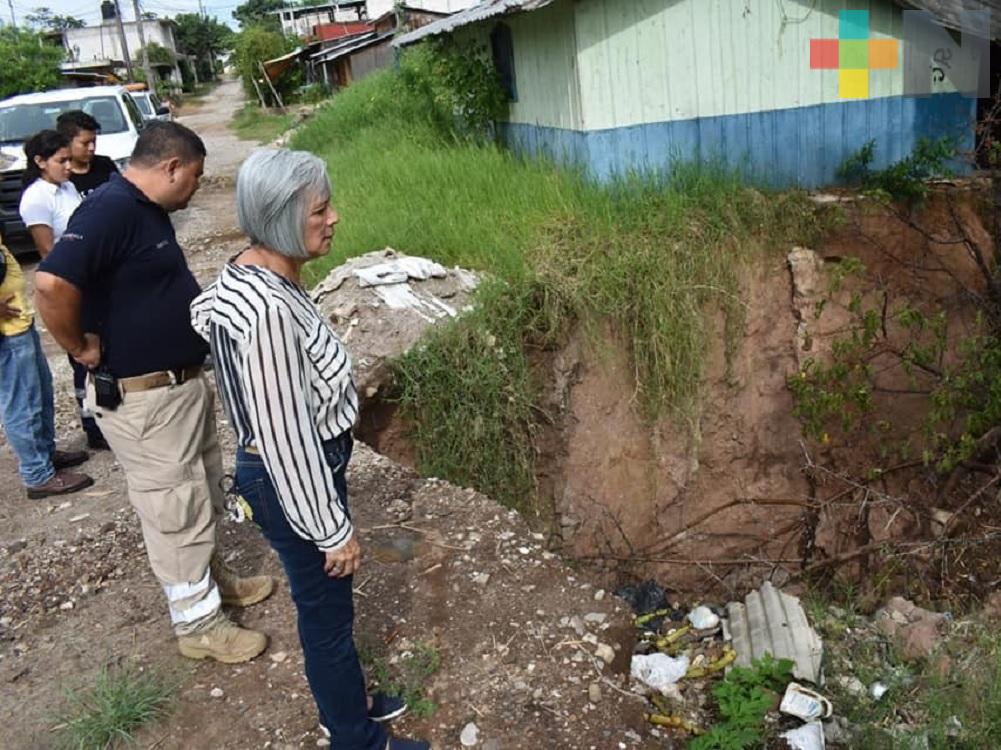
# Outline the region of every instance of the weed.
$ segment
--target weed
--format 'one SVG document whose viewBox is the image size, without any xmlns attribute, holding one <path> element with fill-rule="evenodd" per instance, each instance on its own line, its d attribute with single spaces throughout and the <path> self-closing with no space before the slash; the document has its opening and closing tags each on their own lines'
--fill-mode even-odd
<svg viewBox="0 0 1001 750">
<path fill-rule="evenodd" d="M 923 137 L 918 140 L 912 153 L 908 156 L 882 170 L 872 170 L 871 165 L 875 158 L 875 141 L 870 140 L 855 153 L 848 157 L 838 170 L 838 176 L 850 184 L 860 185 L 864 190 L 894 199 L 913 201 L 924 198 L 928 190 L 926 180 L 933 177 L 947 176 L 952 174 L 946 163 L 956 155 L 956 149 L 952 139 L 945 137 L 933 141 Z"/>
<path fill-rule="evenodd" d="M 410 713 L 418 717 L 430 717 L 437 709 L 437 705 L 424 694 L 426 684 L 440 668 L 440 653 L 431 645 L 419 642 L 402 654 L 396 664 L 391 666 L 386 659 L 376 654 L 374 650 L 363 643 L 359 643 L 358 650 L 361 661 L 369 671 L 373 685 L 389 695 L 402 698 L 407 704 Z"/>
<path fill-rule="evenodd" d="M 763 659 L 753 661 L 751 667 L 734 667 L 713 690 L 713 695 L 716 699 L 721 721 L 705 734 L 695 738 L 689 743 L 689 750 L 743 750 L 761 746 L 764 740 L 764 717 L 774 704 L 777 697 L 777 691 L 785 687 L 791 679 L 792 661 L 787 659 L 775 660 L 769 653 Z"/>
<path fill-rule="evenodd" d="M 738 279 L 740 265 L 767 246 L 782 247 L 814 238 L 817 222 L 812 206 L 800 192 L 772 196 L 751 189 L 730 173 L 718 168 L 678 166 L 664 174 L 626 177 L 608 186 L 595 185 L 578 172 L 557 169 L 544 161 L 524 161 L 491 144 L 468 139 L 433 94 L 435 83 L 426 80 L 427 65 L 408 53 L 399 70 L 375 74 L 343 91 L 293 138 L 293 146 L 317 151 L 328 163 L 341 220 L 330 256 L 306 268 L 310 282 L 349 256 L 389 246 L 488 273 L 499 285 L 486 284 L 477 296 L 477 312 L 436 335 L 401 362 L 397 370 L 405 416 L 413 429 L 422 471 L 483 490 L 505 503 L 524 508 L 534 489 L 534 427 L 540 416 L 529 356 L 534 347 L 551 345 L 578 323 L 597 341 L 608 326 L 625 341 L 635 363 L 638 407 L 649 418 L 670 415 L 691 423 L 702 385 L 704 358 L 715 333 L 709 320 L 721 320 L 728 354 L 733 354 L 742 331 L 744 309 Z"/>
<path fill-rule="evenodd" d="M 277 114 L 262 109 L 254 104 L 248 103 L 235 114 L 230 124 L 231 129 L 236 133 L 239 138 L 246 140 L 252 140 L 264 143 L 272 141 L 291 126 L 293 118 L 292 114 Z"/>
<path fill-rule="evenodd" d="M 66 708 L 56 715 L 54 730 L 61 746 L 75 750 L 100 750 L 133 740 L 133 730 L 166 716 L 178 685 L 178 681 L 157 671 L 132 668 L 112 669 L 105 667 L 99 671 L 93 685 L 89 687 L 66 691 Z"/>
<path fill-rule="evenodd" d="M 977 750 L 1001 747 L 1001 636 L 994 628 L 966 619 L 958 621 L 933 658 L 924 662 L 909 661 L 865 625 L 859 617 L 842 613 L 837 616 L 819 613 L 812 621 L 825 641 L 825 669 L 829 677 L 825 691 L 855 731 L 850 746 L 862 750 L 908 750 L 924 746 L 930 750 Z M 875 700 L 867 689 L 878 680 L 890 689 L 881 700 Z M 853 688 L 843 678 L 853 678 L 859 682 Z"/>
</svg>

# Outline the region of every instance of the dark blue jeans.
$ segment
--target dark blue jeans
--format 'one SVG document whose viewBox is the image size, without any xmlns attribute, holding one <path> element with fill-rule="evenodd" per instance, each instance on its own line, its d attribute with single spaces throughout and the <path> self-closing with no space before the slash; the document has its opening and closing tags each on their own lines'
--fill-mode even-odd
<svg viewBox="0 0 1001 750">
<path fill-rule="evenodd" d="M 297 608 L 299 633 L 304 655 L 306 675 L 318 707 L 321 721 L 330 730 L 332 746 L 341 750 L 383 750 L 388 740 L 384 728 L 367 717 L 367 697 L 363 674 L 353 638 L 353 600 L 352 577 L 330 578 L 323 570 L 325 555 L 311 542 L 299 537 L 289 525 L 261 457 L 242 450 L 237 452 L 235 488 L 251 507 L 254 520 L 280 558 L 288 578 L 292 598 Z M 353 448 L 350 433 L 341 436 L 324 444 L 324 452 L 334 473 L 337 494 L 347 509 L 347 490 L 345 471 Z"/>
</svg>

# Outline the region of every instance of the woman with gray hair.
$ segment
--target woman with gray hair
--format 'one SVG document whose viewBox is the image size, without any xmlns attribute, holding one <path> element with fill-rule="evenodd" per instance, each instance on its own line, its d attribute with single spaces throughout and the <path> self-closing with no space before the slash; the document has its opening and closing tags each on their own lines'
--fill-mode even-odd
<svg viewBox="0 0 1001 750">
<path fill-rule="evenodd" d="M 359 410 L 348 352 L 300 284 L 303 263 L 328 253 L 338 216 L 330 204 L 330 186 L 323 161 L 309 153 L 275 149 L 256 150 L 243 164 L 237 178 L 237 219 L 251 244 L 224 266 L 217 281 L 191 303 L 192 325 L 211 345 L 220 397 L 238 439 L 235 489 L 245 502 L 245 512 L 255 521 L 283 563 L 296 607 L 306 674 L 319 710 L 321 727 L 341 750 L 427 750 L 428 743 L 388 737 L 381 723 L 400 715 L 407 709 L 401 699 L 379 694 L 366 698 L 364 679 L 353 639 L 353 576 L 362 557 L 348 508 L 345 472 L 352 450 L 351 430 Z"/>
</svg>

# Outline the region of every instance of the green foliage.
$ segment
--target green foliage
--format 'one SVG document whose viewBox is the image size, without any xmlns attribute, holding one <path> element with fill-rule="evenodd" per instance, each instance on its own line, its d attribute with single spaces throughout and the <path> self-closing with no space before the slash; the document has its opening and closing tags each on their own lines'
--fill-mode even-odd
<svg viewBox="0 0 1001 750">
<path fill-rule="evenodd" d="M 526 336 L 546 334 L 544 318 L 535 314 L 536 299 L 524 299 L 539 291 L 530 284 L 487 282 L 479 294 L 477 308 L 452 325 L 437 329 L 422 345 L 411 350 L 395 365 L 395 377 L 400 390 L 400 404 L 412 427 L 412 435 L 422 470 L 429 475 L 446 477 L 462 486 L 474 486 L 510 507 L 528 510 L 534 487 L 534 453 L 531 440 L 537 386 L 532 377 L 526 353 Z"/>
<path fill-rule="evenodd" d="M 426 684 L 440 669 L 441 660 L 439 651 L 429 644 L 418 642 L 410 649 L 402 654 L 395 664 L 391 666 L 385 659 L 363 644 L 359 644 L 359 657 L 369 671 L 372 683 L 388 695 L 402 698 L 408 705 L 410 714 L 420 718 L 430 717 L 437 709 L 437 705 L 425 695 Z"/>
<path fill-rule="evenodd" d="M 689 750 L 739 750 L 762 747 L 765 737 L 764 717 L 777 701 L 777 693 L 791 681 L 793 661 L 787 659 L 775 660 L 769 653 L 764 658 L 754 661 L 751 667 L 735 667 L 713 690 L 721 721 L 705 734 L 695 738 L 689 744 Z"/>
<path fill-rule="evenodd" d="M 475 312 L 438 333 L 399 364 L 403 414 L 409 418 L 423 471 L 477 487 L 518 508 L 534 499 L 534 435 L 541 412 L 530 363 L 532 352 L 550 345 L 579 321 L 600 340 L 607 322 L 632 354 L 640 383 L 636 401 L 649 415 L 674 414 L 686 420 L 693 414 L 702 382 L 705 354 L 715 333 L 707 314 L 724 321 L 724 336 L 732 351 L 744 320 L 738 280 L 739 266 L 766 242 L 777 247 L 813 239 L 816 221 L 812 205 L 799 192 L 766 197 L 719 169 L 679 167 L 667 176 L 628 179 L 609 187 L 594 185 L 580 174 L 542 162 L 521 160 L 490 143 L 467 137 L 426 80 L 431 51 L 405 54 L 399 70 L 379 72 L 343 90 L 292 137 L 292 146 L 317 152 L 327 161 L 341 218 L 330 255 L 306 268 L 312 282 L 348 257 L 387 246 L 488 273 L 498 279 L 478 293 Z"/>
<path fill-rule="evenodd" d="M 133 740 L 132 732 L 141 726 L 160 719 L 167 714 L 178 686 L 178 681 L 159 672 L 132 668 L 114 669 L 102 668 L 91 687 L 67 691 L 66 696 L 67 707 L 56 716 L 55 730 L 60 746 L 74 750 L 102 749 Z"/>
<path fill-rule="evenodd" d="M 280 114 L 276 112 L 268 112 L 253 104 L 248 103 L 234 115 L 230 125 L 239 138 L 256 141 L 260 143 L 269 143 L 290 127 L 294 116 L 290 114 Z"/>
<path fill-rule="evenodd" d="M 250 26 L 235 36 L 235 64 L 240 74 L 245 92 L 251 101 L 259 101 L 254 84 L 255 78 L 265 97 L 270 101 L 271 95 L 258 63 L 279 57 L 285 53 L 293 51 L 297 46 L 296 40 L 285 37 L 281 34 L 261 26 Z M 288 97 L 297 89 L 301 82 L 301 71 L 294 64 L 271 83 L 283 98 Z"/>
<path fill-rule="evenodd" d="M 150 41 L 146 48 L 150 63 L 154 65 L 172 65 L 174 61 L 174 55 L 166 48 L 156 42 Z M 136 52 L 136 60 L 142 60 L 142 48 Z"/>
<path fill-rule="evenodd" d="M 248 0 L 242 4 L 236 7 L 232 14 L 239 23 L 242 31 L 254 26 L 262 27 L 273 32 L 280 33 L 281 28 L 278 16 L 270 11 L 279 10 L 285 6 L 284 0 Z"/>
<path fill-rule="evenodd" d="M 406 55 L 401 66 L 401 85 L 425 96 L 431 104 L 435 119 L 443 132 L 450 132 L 457 137 L 485 138 L 493 122 L 503 117 L 507 111 L 507 99 L 498 74 L 485 47 L 472 41 L 463 43 L 445 38 L 420 45 Z"/>
<path fill-rule="evenodd" d="M 321 82 L 317 82 L 300 87 L 295 94 L 295 99 L 299 102 L 309 104 L 316 104 L 329 99 L 332 93 L 328 86 Z"/>
<path fill-rule="evenodd" d="M 938 646 L 936 657 L 922 662 L 906 659 L 880 637 L 872 636 L 866 616 L 818 608 L 816 616 L 811 615 L 811 622 L 824 640 L 826 673 L 830 676 L 824 690 L 855 733 L 844 747 L 886 750 L 911 750 L 918 747 L 934 750 L 978 750 L 1001 747 L 1001 636 L 995 627 L 979 623 L 976 618 L 962 617 Z M 883 700 L 874 700 L 868 692 L 857 693 L 838 680 L 842 676 L 851 676 L 868 686 L 879 680 L 889 688 Z M 947 656 L 949 667 L 944 674 L 939 667 Z"/>
<path fill-rule="evenodd" d="M 833 429 L 846 434 L 878 434 L 884 453 L 895 452 L 903 459 L 911 448 L 908 435 L 892 443 L 891 426 L 879 417 L 875 395 L 876 360 L 891 356 L 909 379 L 915 394 L 925 393 L 929 407 L 923 423 L 924 441 L 923 462 L 946 474 L 973 455 L 977 439 L 1001 421 L 1001 343 L 981 315 L 963 337 L 950 336 L 945 311 L 933 306 L 920 307 L 907 303 L 893 305 L 882 291 L 866 297 L 854 292 L 847 305 L 851 317 L 844 333 L 833 340 L 829 361 L 806 360 L 801 370 L 787 380 L 795 402 L 795 411 L 808 435 L 826 444 Z M 846 259 L 838 273 L 833 275 L 828 295 L 835 294 L 848 274 L 862 275 L 866 269 L 855 259 Z M 898 346 L 894 342 L 899 338 L 906 342 Z"/>
<path fill-rule="evenodd" d="M 212 17 L 208 17 L 195 13 L 180 13 L 173 19 L 175 24 L 175 36 L 179 51 L 187 55 L 195 56 L 198 67 L 198 77 L 203 81 L 211 79 L 216 75 L 211 62 L 217 54 L 233 45 L 235 36 L 229 28 Z"/>
<path fill-rule="evenodd" d="M 26 14 L 25 21 L 35 29 L 47 31 L 60 31 L 68 29 L 77 29 L 86 27 L 85 22 L 71 15 L 62 15 L 53 13 L 49 7 L 35 7 L 31 13 Z"/>
<path fill-rule="evenodd" d="M 0 27 L 0 60 L 5 61 L 0 69 L 0 98 L 21 94 L 57 88 L 61 80 L 59 66 L 64 58 L 64 52 L 62 48 L 49 43 L 41 34 L 12 27 Z"/>
<path fill-rule="evenodd" d="M 871 170 L 875 155 L 875 141 L 871 140 L 843 163 L 838 171 L 838 176 L 850 184 L 859 185 L 866 191 L 900 200 L 918 200 L 926 197 L 928 188 L 926 182 L 929 178 L 947 176 L 952 174 L 946 163 L 957 155 L 954 141 L 946 136 L 933 141 L 921 137 L 910 155 L 882 170 Z"/>
</svg>

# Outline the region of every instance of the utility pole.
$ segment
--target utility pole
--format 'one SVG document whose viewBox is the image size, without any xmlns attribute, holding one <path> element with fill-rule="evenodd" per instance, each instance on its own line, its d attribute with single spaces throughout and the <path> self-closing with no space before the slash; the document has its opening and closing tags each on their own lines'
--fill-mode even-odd
<svg viewBox="0 0 1001 750">
<path fill-rule="evenodd" d="M 116 15 L 116 20 L 122 49 L 123 57 L 127 71 L 127 78 L 130 83 L 134 81 L 133 70 L 126 37 L 122 20 L 121 11 L 119 0 L 114 0 Z"/>
<path fill-rule="evenodd" d="M 143 26 L 143 21 L 140 13 L 139 0 L 132 0 L 136 22 L 137 30 L 141 46 L 142 58 L 142 65 L 146 77 L 147 87 L 149 91 L 154 92 L 154 78 L 152 69 L 149 59 L 149 54 Z"/>
<path fill-rule="evenodd" d="M 11 22 L 12 26 L 16 28 L 16 21 L 15 12 L 13 4 L 13 0 L 8 0 L 9 7 L 11 16 Z"/>
</svg>

